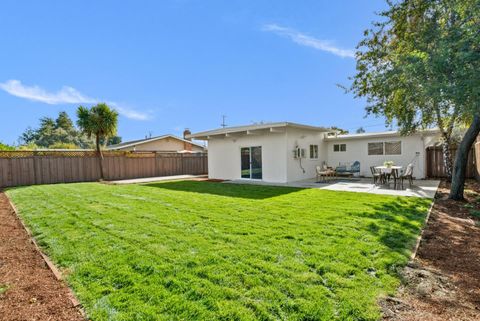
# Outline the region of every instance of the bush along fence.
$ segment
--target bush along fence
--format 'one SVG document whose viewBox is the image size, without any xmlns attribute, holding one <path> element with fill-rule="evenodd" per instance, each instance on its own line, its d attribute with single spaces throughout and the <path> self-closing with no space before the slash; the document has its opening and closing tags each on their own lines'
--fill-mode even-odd
<svg viewBox="0 0 480 321">
<path fill-rule="evenodd" d="M 27 185 L 62 183 L 95 181 L 100 179 L 100 171 L 97 153 L 93 151 L 0 151 L 0 187 L 7 187 Z M 104 151 L 104 171 L 106 180 L 114 180 L 138 178 L 161 176 L 184 175 L 197 175 L 208 174 L 207 153 L 170 153 L 148 152 L 116 152 Z"/>
</svg>

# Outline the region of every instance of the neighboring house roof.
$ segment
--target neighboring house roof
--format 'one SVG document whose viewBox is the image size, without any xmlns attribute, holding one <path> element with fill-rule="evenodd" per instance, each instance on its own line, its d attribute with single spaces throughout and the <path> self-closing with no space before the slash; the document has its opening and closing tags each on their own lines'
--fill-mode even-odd
<svg viewBox="0 0 480 321">
<path fill-rule="evenodd" d="M 329 136 L 325 138 L 326 141 L 347 140 L 361 139 L 370 138 L 378 138 L 393 137 L 397 137 L 406 136 L 397 131 L 387 131 L 383 132 L 362 133 L 358 134 L 346 134 L 333 136 Z M 410 135 L 435 135 L 440 133 L 439 129 L 428 129 L 416 132 Z"/>
<path fill-rule="evenodd" d="M 323 127 L 312 126 L 289 122 L 274 122 L 268 123 L 255 124 L 243 126 L 227 127 L 219 129 L 212 130 L 195 133 L 187 136 L 189 138 L 193 138 L 203 140 L 208 140 L 212 136 L 225 135 L 244 132 L 248 134 L 248 132 L 252 131 L 266 129 L 270 129 L 273 133 L 274 129 L 286 127 L 321 132 L 327 132 L 331 131 L 331 129 Z"/>
<path fill-rule="evenodd" d="M 182 138 L 174 135 L 168 134 L 166 135 L 158 136 L 144 139 L 129 141 L 114 145 L 107 146 L 108 151 L 109 150 L 117 150 L 131 147 L 160 140 L 168 138 L 171 138 L 179 140 L 183 142 L 189 143 L 196 146 L 206 149 L 206 147 L 202 145 Z"/>
</svg>

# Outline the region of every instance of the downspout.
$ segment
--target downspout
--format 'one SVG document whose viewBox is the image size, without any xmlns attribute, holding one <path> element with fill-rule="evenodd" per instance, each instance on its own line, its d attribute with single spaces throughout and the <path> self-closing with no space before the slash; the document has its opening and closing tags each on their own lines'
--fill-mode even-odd
<svg viewBox="0 0 480 321">
<path fill-rule="evenodd" d="M 303 166 L 302 165 L 302 159 L 300 155 L 299 160 L 299 165 L 304 175 L 306 172 Z"/>
</svg>

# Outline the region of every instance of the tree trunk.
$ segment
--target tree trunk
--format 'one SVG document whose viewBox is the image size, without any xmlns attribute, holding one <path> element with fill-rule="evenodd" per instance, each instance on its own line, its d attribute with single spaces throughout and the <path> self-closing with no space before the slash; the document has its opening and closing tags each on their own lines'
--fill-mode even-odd
<svg viewBox="0 0 480 321">
<path fill-rule="evenodd" d="M 463 196 L 465 179 L 468 157 L 468 155 L 480 131 L 480 115 L 475 115 L 473 120 L 470 126 L 466 132 L 461 142 L 458 147 L 455 160 L 453 172 L 451 188 L 449 198 L 456 200 L 462 200 L 465 198 Z"/>
<path fill-rule="evenodd" d="M 444 165 L 448 181 L 451 181 L 452 177 L 452 157 L 450 151 L 450 141 L 446 138 L 444 136 L 444 140 L 442 144 L 442 148 Z"/>
<path fill-rule="evenodd" d="M 104 160 L 102 151 L 100 145 L 100 140 L 98 134 L 96 137 L 96 143 L 97 155 L 99 162 L 100 176 L 100 180 L 104 180 L 104 175 L 103 160 Z"/>
</svg>

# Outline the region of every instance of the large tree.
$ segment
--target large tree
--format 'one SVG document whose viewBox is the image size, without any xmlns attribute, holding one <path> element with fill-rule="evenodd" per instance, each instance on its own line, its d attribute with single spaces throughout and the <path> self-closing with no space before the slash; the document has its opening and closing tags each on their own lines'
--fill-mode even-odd
<svg viewBox="0 0 480 321">
<path fill-rule="evenodd" d="M 75 129 L 73 122 L 66 112 L 65 111 L 61 111 L 63 112 L 60 112 L 56 120 L 55 121 L 55 128 L 61 128 L 67 131 L 70 131 Z"/>
<path fill-rule="evenodd" d="M 95 136 L 95 144 L 98 155 L 101 179 L 104 179 L 103 155 L 101 145 L 101 141 L 106 141 L 110 137 L 115 136 L 117 132 L 118 114 L 115 110 L 111 109 L 106 103 L 99 103 L 89 109 L 85 107 L 81 106 L 78 107 L 77 114 L 78 119 L 77 124 L 88 137 Z"/>
<path fill-rule="evenodd" d="M 466 123 L 470 125 L 459 145 L 453 172 L 452 187 L 450 197 L 454 199 L 463 199 L 463 188 L 465 177 L 467 154 L 480 130 L 479 104 L 480 76 L 480 32 L 479 5 L 477 0 L 403 0 L 395 2 L 388 1 L 388 9 L 380 13 L 382 21 L 374 23 L 372 28 L 365 32 L 365 39 L 360 42 L 357 52 L 357 72 L 353 79 L 351 89 L 357 97 L 365 97 L 367 101 L 367 114 L 384 115 L 388 124 L 396 123 L 404 134 L 412 133 L 420 129 L 436 126 L 442 133 L 445 164 L 448 174 L 452 173 L 451 159 L 449 152 L 453 129 L 459 124 Z"/>
<path fill-rule="evenodd" d="M 19 138 L 20 144 L 27 148 L 32 146 L 36 146 L 42 148 L 64 148 L 68 146 L 70 148 L 92 148 L 93 144 L 92 140 L 87 138 L 86 136 L 75 127 L 73 122 L 66 112 L 60 112 L 55 120 L 49 117 L 44 117 L 40 119 L 40 125 L 37 129 L 28 128 Z"/>
</svg>

